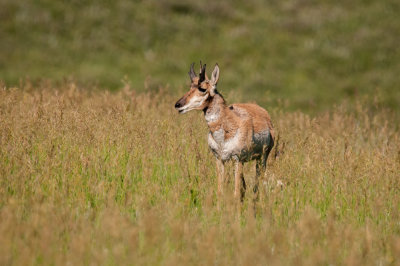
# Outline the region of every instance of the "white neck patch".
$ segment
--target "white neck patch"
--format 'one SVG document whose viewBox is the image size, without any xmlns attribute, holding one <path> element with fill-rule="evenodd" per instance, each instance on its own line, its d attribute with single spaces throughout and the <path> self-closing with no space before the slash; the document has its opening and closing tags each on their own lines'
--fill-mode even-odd
<svg viewBox="0 0 400 266">
<path fill-rule="evenodd" d="M 207 123 L 214 122 L 219 120 L 221 115 L 220 112 L 220 107 L 218 106 L 210 106 L 208 110 L 207 110 L 205 114 L 205 118 L 207 122 Z"/>
<path fill-rule="evenodd" d="M 210 122 L 214 122 L 219 120 L 220 116 L 219 112 L 217 113 L 211 113 L 207 114 L 206 112 L 205 118 L 208 123 Z"/>
</svg>

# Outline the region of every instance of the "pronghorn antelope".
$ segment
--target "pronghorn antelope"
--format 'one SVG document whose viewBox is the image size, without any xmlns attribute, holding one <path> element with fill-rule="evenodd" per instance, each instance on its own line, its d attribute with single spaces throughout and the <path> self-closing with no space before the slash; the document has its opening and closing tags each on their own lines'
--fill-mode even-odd
<svg viewBox="0 0 400 266">
<path fill-rule="evenodd" d="M 258 186 L 260 174 L 265 171 L 267 158 L 274 144 L 274 132 L 272 123 L 269 115 L 267 111 L 256 104 L 244 103 L 233 104 L 228 106 L 223 97 L 217 90 L 217 85 L 219 78 L 219 67 L 217 63 L 209 80 L 206 74 L 206 64 L 202 65 L 200 61 L 200 71 L 199 76 L 196 75 L 192 63 L 189 73 L 191 84 L 190 90 L 180 99 L 176 102 L 175 107 L 182 114 L 192 110 L 203 110 L 205 118 L 209 128 L 208 141 L 209 146 L 216 158 L 218 182 L 218 193 L 223 195 L 223 185 L 225 178 L 224 163 L 232 158 L 235 162 L 235 184 L 234 195 L 243 199 L 246 188 L 245 181 L 243 175 L 243 163 L 252 160 L 257 160 L 256 165 L 256 175 L 253 190 L 255 194 L 255 198 L 258 198 Z"/>
</svg>

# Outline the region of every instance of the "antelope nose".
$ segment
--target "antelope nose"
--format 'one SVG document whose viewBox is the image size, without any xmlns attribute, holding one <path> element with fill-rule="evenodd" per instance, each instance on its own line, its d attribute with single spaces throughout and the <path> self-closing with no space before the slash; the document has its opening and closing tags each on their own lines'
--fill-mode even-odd
<svg viewBox="0 0 400 266">
<path fill-rule="evenodd" d="M 176 102 L 175 107 L 176 109 L 181 107 L 181 104 L 178 102 L 180 101 Z"/>
</svg>

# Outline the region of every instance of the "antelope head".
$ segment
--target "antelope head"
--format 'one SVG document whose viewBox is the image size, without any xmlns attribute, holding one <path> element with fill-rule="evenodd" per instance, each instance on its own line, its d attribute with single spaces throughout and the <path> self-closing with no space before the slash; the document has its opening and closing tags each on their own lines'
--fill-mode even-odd
<svg viewBox="0 0 400 266">
<path fill-rule="evenodd" d="M 216 64 L 212 73 L 211 80 L 207 78 L 206 71 L 206 64 L 202 65 L 200 61 L 200 72 L 198 77 L 194 70 L 194 63 L 192 63 L 190 68 L 189 75 L 191 83 L 189 91 L 181 98 L 176 102 L 175 107 L 179 113 L 185 113 L 192 110 L 204 110 L 209 104 L 217 92 L 216 88 L 219 77 L 219 69 L 218 64 Z"/>
</svg>

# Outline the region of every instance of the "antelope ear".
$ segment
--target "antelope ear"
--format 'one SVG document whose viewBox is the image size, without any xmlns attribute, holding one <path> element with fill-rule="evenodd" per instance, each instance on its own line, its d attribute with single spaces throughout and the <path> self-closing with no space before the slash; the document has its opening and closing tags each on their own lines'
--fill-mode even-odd
<svg viewBox="0 0 400 266">
<path fill-rule="evenodd" d="M 219 77 L 219 68 L 218 64 L 216 64 L 212 73 L 211 78 L 211 82 L 215 87 L 217 83 L 218 83 Z"/>
<path fill-rule="evenodd" d="M 210 93 L 211 96 L 214 96 L 216 92 L 216 86 L 218 82 L 219 78 L 219 68 L 218 64 L 216 64 L 212 73 L 211 78 L 211 83 L 212 87 Z"/>
<path fill-rule="evenodd" d="M 193 83 L 193 79 L 196 77 L 197 77 L 194 71 L 194 63 L 195 65 L 194 61 L 191 65 L 190 70 L 188 73 L 191 80 Z"/>
</svg>

